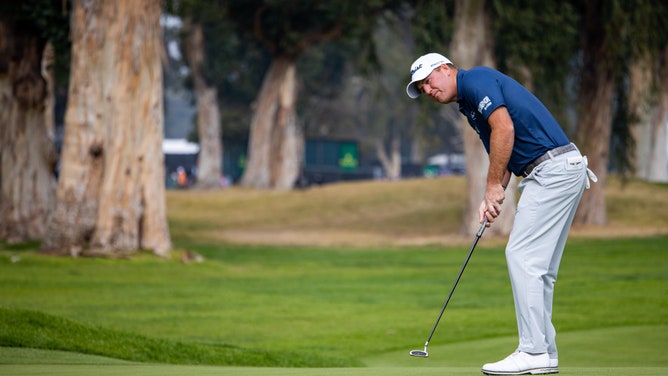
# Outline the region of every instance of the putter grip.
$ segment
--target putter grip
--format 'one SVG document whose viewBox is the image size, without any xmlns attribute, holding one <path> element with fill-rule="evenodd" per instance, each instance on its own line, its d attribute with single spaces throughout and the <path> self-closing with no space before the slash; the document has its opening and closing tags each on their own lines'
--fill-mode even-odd
<svg viewBox="0 0 668 376">
<path fill-rule="evenodd" d="M 485 217 L 485 219 L 482 223 L 476 235 L 479 239 L 481 237 L 485 229 L 488 222 L 488 221 Z"/>
</svg>

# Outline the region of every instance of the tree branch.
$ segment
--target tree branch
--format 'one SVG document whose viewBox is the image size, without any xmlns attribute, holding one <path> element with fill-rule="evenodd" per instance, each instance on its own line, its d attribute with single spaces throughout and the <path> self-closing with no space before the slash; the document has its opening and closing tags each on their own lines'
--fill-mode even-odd
<svg viewBox="0 0 668 376">
<path fill-rule="evenodd" d="M 312 34 L 307 36 L 299 42 L 296 46 L 294 50 L 295 54 L 298 55 L 309 47 L 317 43 L 330 40 L 335 39 L 341 36 L 343 27 L 341 22 L 337 22 L 331 29 L 318 33 Z"/>
<path fill-rule="evenodd" d="M 262 16 L 268 8 L 268 5 L 264 5 L 258 9 L 255 13 L 253 28 L 253 33 L 257 40 L 264 44 L 267 48 L 272 54 L 276 52 L 277 48 L 276 44 L 264 35 L 262 28 L 262 24 L 261 20 Z"/>
</svg>

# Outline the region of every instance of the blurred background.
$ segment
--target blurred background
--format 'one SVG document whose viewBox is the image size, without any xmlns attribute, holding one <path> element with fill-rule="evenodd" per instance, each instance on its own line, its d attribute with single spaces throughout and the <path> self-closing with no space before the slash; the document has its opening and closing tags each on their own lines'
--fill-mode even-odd
<svg viewBox="0 0 668 376">
<path fill-rule="evenodd" d="M 522 82 L 546 104 L 569 135 L 589 157 L 590 165 L 601 181 L 584 200 L 580 222 L 600 225 L 606 222 L 603 190 L 608 173 L 655 182 L 668 182 L 668 5 L 658 0 L 621 1 L 431 0 L 312 1 L 300 0 L 143 0 L 137 1 L 25 0 L 0 5 L 0 104 L 2 153 L 3 217 L 17 206 L 37 205 L 40 216 L 46 219 L 64 203 L 81 208 L 86 199 L 63 199 L 73 192 L 94 190 L 92 202 L 102 202 L 104 182 L 130 192 L 133 184 L 156 185 L 141 180 L 157 166 L 163 166 L 158 178 L 166 188 L 220 189 L 234 185 L 271 190 L 288 190 L 341 181 L 467 175 L 473 202 L 478 200 L 486 165 L 483 148 L 458 112 L 457 105 L 435 105 L 424 98 L 410 101 L 405 92 L 411 62 L 427 52 L 441 52 L 463 70 L 479 65 L 492 66 Z M 46 187 L 26 198 L 12 198 L 11 190 L 24 191 L 26 186 Z M 5 226 L 4 239 L 32 220 L 22 219 L 21 226 Z M 50 226 L 43 220 L 34 232 L 43 233 Z M 31 170 L 47 176 L 38 181 Z M 163 197 L 160 189 L 149 196 Z"/>
</svg>

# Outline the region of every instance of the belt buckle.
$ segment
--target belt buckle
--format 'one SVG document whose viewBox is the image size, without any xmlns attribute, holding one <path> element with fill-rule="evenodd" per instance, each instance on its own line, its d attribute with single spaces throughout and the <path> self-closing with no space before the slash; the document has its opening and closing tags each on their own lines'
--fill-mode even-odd
<svg viewBox="0 0 668 376">
<path fill-rule="evenodd" d="M 529 176 L 535 167 L 541 164 L 536 162 L 540 161 L 544 156 L 549 155 L 551 159 L 557 156 L 577 149 L 572 143 L 569 144 L 565 145 L 551 149 L 531 162 L 527 166 L 522 173 L 524 177 Z"/>
<path fill-rule="evenodd" d="M 528 177 L 531 173 L 533 170 L 533 165 L 532 167 L 531 164 L 523 171 L 523 176 L 526 177 Z"/>
</svg>

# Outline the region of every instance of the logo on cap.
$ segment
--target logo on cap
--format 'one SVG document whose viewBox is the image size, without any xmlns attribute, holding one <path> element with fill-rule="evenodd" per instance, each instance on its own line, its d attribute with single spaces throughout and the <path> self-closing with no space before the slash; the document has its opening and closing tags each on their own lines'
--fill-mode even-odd
<svg viewBox="0 0 668 376">
<path fill-rule="evenodd" d="M 413 76 L 416 71 L 422 68 L 422 66 L 424 65 L 420 64 L 419 65 L 412 69 L 411 68 L 410 75 Z"/>
</svg>

